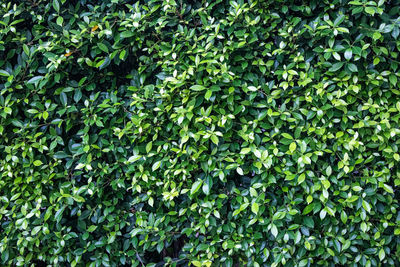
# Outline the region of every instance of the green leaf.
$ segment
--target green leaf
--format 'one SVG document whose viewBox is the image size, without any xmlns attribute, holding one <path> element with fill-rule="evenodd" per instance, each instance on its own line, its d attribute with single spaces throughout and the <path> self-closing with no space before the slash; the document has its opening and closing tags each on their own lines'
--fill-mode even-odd
<svg viewBox="0 0 400 267">
<path fill-rule="evenodd" d="M 328 166 L 326 170 L 326 174 L 328 177 L 331 176 L 332 172 L 332 170 L 331 166 Z"/>
<path fill-rule="evenodd" d="M 101 43 L 99 43 L 97 44 L 100 49 L 101 50 L 107 53 L 109 52 L 108 48 L 105 44 Z"/>
<path fill-rule="evenodd" d="M 41 226 L 37 226 L 35 227 L 34 227 L 32 231 L 32 235 L 36 235 L 40 230 Z"/>
<path fill-rule="evenodd" d="M 78 90 L 75 90 L 74 96 L 74 100 L 76 103 L 79 102 L 82 97 L 82 93 L 80 89 L 76 89 Z"/>
<path fill-rule="evenodd" d="M 286 214 L 285 212 L 276 212 L 273 217 L 272 220 L 280 220 L 284 218 Z"/>
<path fill-rule="evenodd" d="M 0 76 L 6 76 L 7 77 L 11 75 L 7 72 L 8 71 L 2 70 L 0 69 Z"/>
<path fill-rule="evenodd" d="M 256 214 L 258 214 L 259 209 L 259 205 L 255 202 L 254 202 L 251 207 L 252 212 Z"/>
<path fill-rule="evenodd" d="M 207 101 L 208 100 L 210 99 L 212 95 L 212 91 L 211 90 L 207 90 L 207 91 L 204 97 Z"/>
<path fill-rule="evenodd" d="M 152 144 L 154 143 L 150 142 L 146 145 L 146 152 L 149 153 L 150 152 L 152 148 Z"/>
<path fill-rule="evenodd" d="M 26 230 L 28 226 L 28 221 L 25 219 L 24 219 L 21 226 L 22 226 L 22 229 Z"/>
<path fill-rule="evenodd" d="M 328 70 L 331 72 L 335 72 L 339 70 L 344 64 L 344 62 L 339 62 L 334 64 L 333 64 L 331 68 Z"/>
<path fill-rule="evenodd" d="M 352 50 L 353 49 L 349 48 L 345 51 L 344 55 L 345 59 L 350 60 L 352 57 Z"/>
<path fill-rule="evenodd" d="M 207 195 L 209 195 L 213 184 L 213 180 L 211 176 L 209 175 L 208 174 L 205 180 L 204 180 L 202 188 L 204 193 Z"/>
<path fill-rule="evenodd" d="M 63 20 L 64 21 L 63 17 L 59 16 L 56 21 L 56 23 L 60 26 L 64 25 L 63 24 Z"/>
<path fill-rule="evenodd" d="M 130 157 L 129 156 L 128 162 L 132 163 L 142 158 L 142 156 L 140 155 L 134 155 Z"/>
<path fill-rule="evenodd" d="M 122 61 L 123 60 L 125 59 L 126 51 L 127 50 L 122 50 L 119 55 L 119 57 Z"/>
<path fill-rule="evenodd" d="M 211 135 L 211 139 L 214 144 L 218 145 L 219 141 L 218 137 L 215 135 Z"/>
<path fill-rule="evenodd" d="M 376 8 L 367 6 L 366 8 L 365 6 L 365 12 L 371 15 L 374 15 L 375 13 L 375 9 Z"/>
<path fill-rule="evenodd" d="M 277 237 L 278 233 L 278 229 L 277 229 L 276 225 L 272 224 L 271 227 L 271 232 L 274 237 Z"/>
<path fill-rule="evenodd" d="M 161 165 L 161 161 L 159 161 L 155 162 L 152 166 L 152 171 L 156 171 L 158 168 L 159 170 L 159 168 Z"/>
<path fill-rule="evenodd" d="M 60 10 L 60 5 L 58 1 L 59 0 L 53 0 L 53 7 L 58 14 Z"/>
<path fill-rule="evenodd" d="M 35 160 L 33 163 L 34 166 L 41 166 L 43 164 L 42 161 L 38 160 Z"/>
<path fill-rule="evenodd" d="M 357 200 L 358 200 L 359 197 L 355 195 L 353 196 L 352 196 L 349 198 L 347 198 L 347 202 L 351 202 L 349 203 L 354 202 Z"/>
<path fill-rule="evenodd" d="M 42 79 L 44 77 L 42 76 L 36 76 L 27 81 L 28 84 L 32 84 L 36 83 Z"/>
<path fill-rule="evenodd" d="M 251 148 L 247 147 L 246 148 L 242 148 L 240 152 L 240 154 L 247 154 L 251 152 Z"/>
<path fill-rule="evenodd" d="M 397 83 L 397 78 L 394 74 L 390 74 L 389 77 L 390 82 L 394 87 Z"/>
<path fill-rule="evenodd" d="M 358 70 L 357 66 L 354 64 L 350 63 L 347 65 L 350 71 L 353 72 L 357 72 Z"/>
<path fill-rule="evenodd" d="M 383 184 L 383 187 L 385 191 L 391 194 L 394 194 L 393 188 L 390 186 L 386 184 Z"/>
<path fill-rule="evenodd" d="M 86 230 L 91 233 L 92 232 L 94 232 L 97 228 L 97 226 L 93 225 L 92 225 Z"/>
<path fill-rule="evenodd" d="M 67 101 L 67 97 L 66 93 L 62 92 L 61 92 L 60 96 L 60 100 L 63 106 L 65 106 L 69 103 Z"/>
<path fill-rule="evenodd" d="M 62 215 L 64 211 L 65 207 L 64 205 L 63 207 L 59 209 L 56 213 L 54 217 L 58 223 L 59 221 L 60 223 L 61 218 L 62 220 Z"/>
<path fill-rule="evenodd" d="M 296 146 L 296 142 L 292 142 L 289 146 L 289 150 L 292 154 L 296 149 L 297 145 Z"/>
<path fill-rule="evenodd" d="M 298 179 L 298 184 L 300 184 L 305 181 L 306 176 L 305 175 L 303 172 L 302 175 L 301 173 Z"/>
<path fill-rule="evenodd" d="M 306 215 L 312 211 L 314 207 L 314 203 L 312 203 L 308 205 L 304 208 L 303 213 L 303 215 Z"/>
<path fill-rule="evenodd" d="M 335 250 L 339 253 L 341 252 L 342 248 L 341 249 L 341 244 L 338 240 L 334 240 L 334 242 L 333 242 Z"/>
<path fill-rule="evenodd" d="M 334 24 L 335 27 L 339 26 L 343 21 L 344 21 L 345 17 L 343 14 L 339 14 L 335 20 L 333 24 Z"/>
<path fill-rule="evenodd" d="M 379 252 L 379 257 L 380 261 L 384 260 L 385 258 L 385 252 L 383 248 L 381 248 Z"/>
<path fill-rule="evenodd" d="M 54 158 L 59 159 L 63 159 L 68 157 L 68 154 L 64 153 L 66 152 L 60 151 L 58 153 L 57 151 L 54 155 Z"/>
<path fill-rule="evenodd" d="M 4 112 L 7 114 L 11 115 L 12 113 L 12 109 L 9 107 L 4 107 Z"/>
<path fill-rule="evenodd" d="M 25 44 L 22 45 L 22 49 L 23 49 L 25 54 L 28 56 L 29 56 L 30 52 L 29 51 L 29 47 Z"/>
<path fill-rule="evenodd" d="M 373 34 L 372 38 L 376 41 L 380 39 L 382 37 L 381 33 L 380 33 L 377 31 L 376 30 Z"/>
<path fill-rule="evenodd" d="M 190 194 L 193 195 L 199 190 L 203 182 L 202 180 L 199 180 L 194 183 L 193 184 L 191 188 Z"/>
<path fill-rule="evenodd" d="M 134 36 L 134 32 L 132 31 L 125 31 L 123 32 L 119 35 L 123 38 L 128 38 Z"/>
<path fill-rule="evenodd" d="M 341 221 L 344 223 L 342 224 L 346 224 L 348 218 L 346 212 L 342 211 L 341 214 Z"/>
<path fill-rule="evenodd" d="M 194 85 L 190 87 L 191 90 L 196 91 L 202 91 L 206 89 L 207 88 L 201 85 Z"/>
<path fill-rule="evenodd" d="M 52 214 L 52 209 L 54 208 L 50 207 L 49 208 L 48 207 L 44 216 L 44 221 L 47 221 L 50 217 Z"/>
<path fill-rule="evenodd" d="M 290 134 L 286 133 L 282 133 L 282 136 L 287 139 L 293 140 L 293 138 Z"/>
<path fill-rule="evenodd" d="M 363 208 L 369 213 L 371 212 L 371 207 L 369 203 L 364 200 L 363 199 L 362 204 Z"/>
<path fill-rule="evenodd" d="M 303 267 L 307 265 L 309 261 L 307 260 L 309 259 L 304 259 L 299 262 L 299 267 Z"/>
</svg>

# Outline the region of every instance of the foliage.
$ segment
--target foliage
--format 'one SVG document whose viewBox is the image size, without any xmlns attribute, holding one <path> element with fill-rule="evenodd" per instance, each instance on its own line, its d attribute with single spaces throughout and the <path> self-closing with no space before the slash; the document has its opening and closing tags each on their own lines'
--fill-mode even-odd
<svg viewBox="0 0 400 267">
<path fill-rule="evenodd" d="M 86 0 L 5 0 L 0 3 L 0 265 L 33 266 L 44 264 L 55 266 L 332 266 L 400 266 L 399 150 L 400 144 L 399 1 L 331 0 L 292 1 L 276 0 L 205 0 L 201 1 L 165 0 L 128 1 L 120 0 L 90 1 Z"/>
</svg>

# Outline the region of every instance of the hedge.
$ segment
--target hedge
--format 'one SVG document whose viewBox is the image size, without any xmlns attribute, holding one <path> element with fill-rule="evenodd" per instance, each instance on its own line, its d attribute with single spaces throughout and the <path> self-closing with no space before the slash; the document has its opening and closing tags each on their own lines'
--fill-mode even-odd
<svg viewBox="0 0 400 267">
<path fill-rule="evenodd" d="M 400 1 L 332 0 L 289 1 L 279 0 L 147 0 L 135 1 L 113 0 L 4 0 L 0 7 L 0 266 L 318 266 L 400 266 L 399 154 L 400 140 Z"/>
</svg>

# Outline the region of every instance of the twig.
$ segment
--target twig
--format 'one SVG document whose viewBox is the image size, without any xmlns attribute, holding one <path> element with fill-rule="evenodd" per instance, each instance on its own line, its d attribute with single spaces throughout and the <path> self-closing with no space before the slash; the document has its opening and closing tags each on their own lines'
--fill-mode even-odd
<svg viewBox="0 0 400 267">
<path fill-rule="evenodd" d="M 145 265 L 142 260 L 138 253 L 139 252 L 136 252 L 136 256 L 139 261 L 143 267 L 144 265 L 145 267 Z"/>
</svg>

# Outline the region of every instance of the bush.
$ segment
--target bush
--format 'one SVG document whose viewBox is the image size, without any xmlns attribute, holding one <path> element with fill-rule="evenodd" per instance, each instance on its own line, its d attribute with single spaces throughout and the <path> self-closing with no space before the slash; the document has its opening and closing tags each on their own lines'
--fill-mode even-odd
<svg viewBox="0 0 400 267">
<path fill-rule="evenodd" d="M 6 0 L 1 3 L 0 36 L 0 241 L 1 265 L 6 266 L 215 266 L 359 266 L 400 265 L 399 152 L 400 140 L 399 1 L 329 0 L 298 1 L 270 0 L 203 1 L 163 0 L 127 1 L 51 0 Z"/>
</svg>

